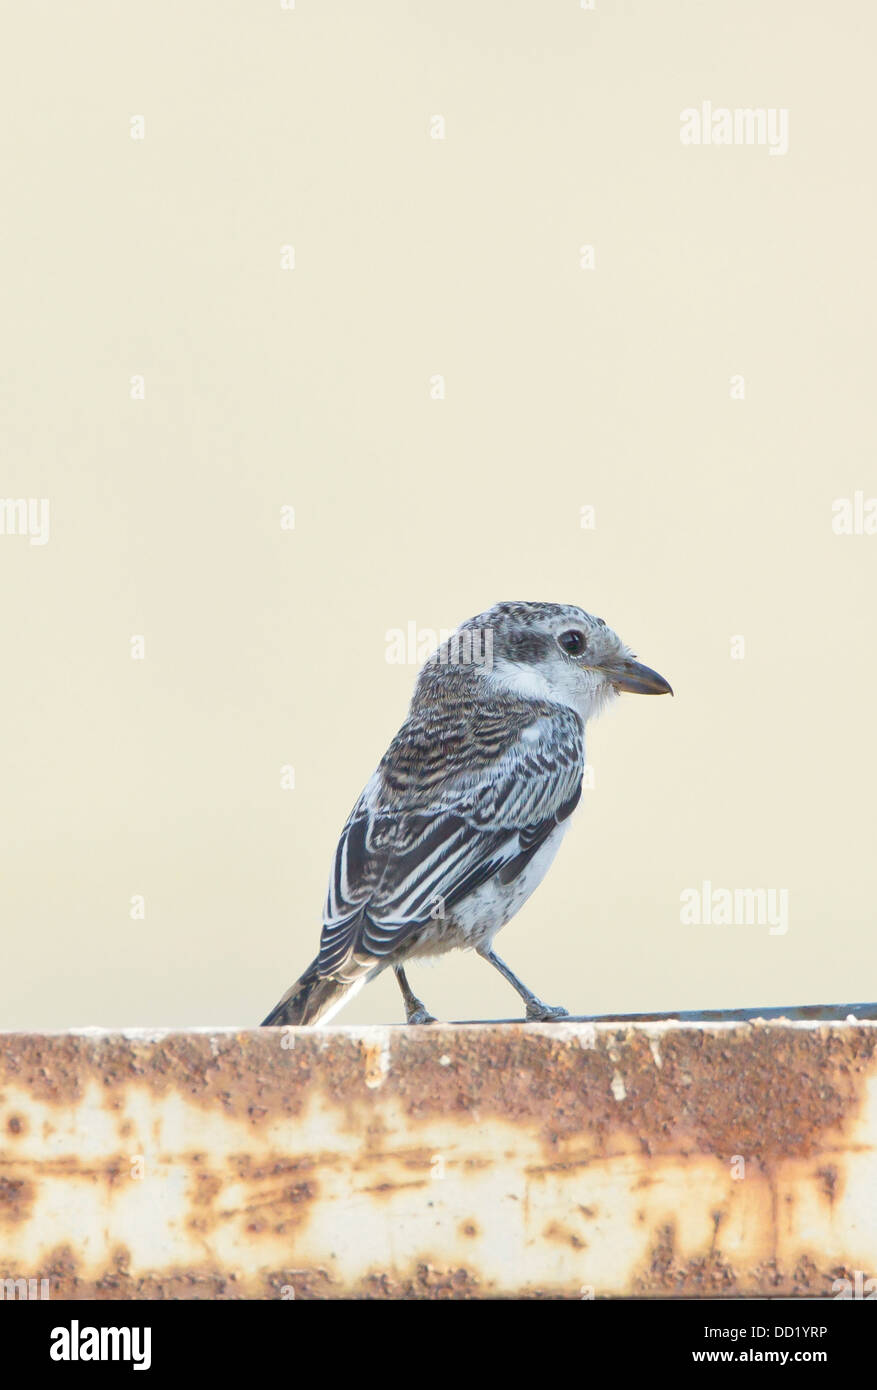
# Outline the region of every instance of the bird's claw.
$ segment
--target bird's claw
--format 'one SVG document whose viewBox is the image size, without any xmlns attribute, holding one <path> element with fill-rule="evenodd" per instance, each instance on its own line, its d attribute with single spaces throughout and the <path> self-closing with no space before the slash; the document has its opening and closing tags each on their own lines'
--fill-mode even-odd
<svg viewBox="0 0 877 1390">
<path fill-rule="evenodd" d="M 428 1024 L 437 1022 L 437 1020 L 427 1012 L 425 1008 L 421 1007 L 408 1014 L 405 1022 L 409 1025 L 417 1025 Z"/>
<path fill-rule="evenodd" d="M 528 1021 L 549 1022 L 569 1017 L 569 1011 L 561 1006 L 551 1006 L 543 1003 L 537 998 L 526 1004 L 526 1017 Z"/>
</svg>

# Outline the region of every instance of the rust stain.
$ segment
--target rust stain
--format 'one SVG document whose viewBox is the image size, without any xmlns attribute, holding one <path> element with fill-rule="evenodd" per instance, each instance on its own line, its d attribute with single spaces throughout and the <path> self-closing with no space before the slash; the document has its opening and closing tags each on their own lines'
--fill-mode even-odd
<svg viewBox="0 0 877 1390">
<path fill-rule="evenodd" d="M 821 1188 L 830 1203 L 834 1202 L 837 1194 L 839 1181 L 839 1170 L 835 1164 L 827 1164 L 817 1170 L 816 1176 L 819 1180 Z"/>
<path fill-rule="evenodd" d="M 574 1029 L 515 1025 L 355 1031 L 265 1030 L 228 1034 L 172 1033 L 157 1037 L 5 1034 L 0 1041 L 0 1138 L 0 1220 L 11 1243 L 38 1215 L 42 1185 L 78 1186 L 84 1211 L 106 1210 L 103 1251 L 81 1266 L 70 1244 L 56 1247 L 45 1270 L 55 1297 L 144 1298 L 340 1297 L 463 1298 L 494 1296 L 498 1280 L 519 1281 L 518 1297 L 577 1296 L 574 1252 L 612 1247 L 612 1225 L 624 1210 L 635 1251 L 624 1274 L 628 1293 L 657 1297 L 829 1296 L 839 1270 L 862 1268 L 871 1235 L 847 1231 L 850 1193 L 862 1192 L 873 1150 L 860 1125 L 877 1067 L 877 1028 L 862 1025 L 662 1027 L 658 1067 L 654 1032 L 629 1024 Z M 143 1155 L 157 1210 L 166 1213 L 204 1263 L 143 1271 L 144 1204 L 130 1198 L 132 1152 L 113 1153 L 126 1140 Z M 376 1232 L 403 1230 L 416 1217 L 426 1236 L 380 1270 L 364 1250 L 353 1274 L 344 1227 L 353 1202 L 370 1202 Z M 521 1233 L 521 1266 L 487 1275 L 492 1236 L 510 1219 Z M 85 1103 L 95 1123 L 79 1154 L 70 1115 Z M 525 1277 L 528 1261 L 541 1244 L 553 1247 L 541 1266 L 559 1285 Z M 829 1257 L 812 1248 L 813 1222 L 831 1236 Z M 34 1249 L 72 1232 L 36 1232 Z M 733 1163 L 745 1159 L 745 1181 L 733 1181 Z M 209 1243 L 221 1234 L 221 1261 Z"/>
<path fill-rule="evenodd" d="M 703 1257 L 680 1262 L 675 1253 L 676 1232 L 674 1224 L 668 1223 L 659 1232 L 647 1259 L 646 1266 L 634 1279 L 633 1292 L 641 1296 L 700 1297 L 711 1298 L 732 1296 L 738 1290 L 734 1268 L 715 1252 Z"/>
<path fill-rule="evenodd" d="M 775 1260 L 766 1261 L 751 1271 L 740 1271 L 719 1254 L 681 1262 L 656 1249 L 658 1258 L 649 1271 L 639 1274 L 635 1291 L 641 1296 L 659 1296 L 689 1298 L 753 1297 L 772 1298 L 828 1298 L 834 1296 L 833 1281 L 839 1277 L 836 1269 L 821 1269 L 813 1259 L 807 1256 L 800 1257 L 791 1268 L 785 1269 Z"/>
<path fill-rule="evenodd" d="M 847 1127 L 861 1102 L 861 1075 L 874 1058 L 877 1029 L 839 1027 L 796 1031 L 745 1025 L 718 1033 L 692 1028 L 666 1032 L 661 1039 L 663 1066 L 656 1069 L 649 1038 L 633 1026 L 612 1030 L 601 1040 L 621 1057 L 614 1062 L 606 1045 L 583 1049 L 519 1023 L 492 1028 L 384 1030 L 393 1037 L 390 1062 L 378 1046 L 338 1032 L 327 1050 L 323 1033 L 295 1029 L 294 1047 L 283 1048 L 273 1029 L 251 1034 L 169 1034 L 154 1043 L 110 1034 L 99 1041 L 76 1035 L 7 1034 L 0 1047 L 0 1084 L 20 1084 L 45 1105 L 76 1105 L 90 1080 L 98 1081 L 112 1109 L 131 1084 L 141 1084 L 157 1097 L 177 1091 L 191 1103 L 248 1121 L 255 1129 L 280 1116 L 297 1116 L 316 1085 L 329 1103 L 345 1108 L 371 1102 L 376 1089 L 397 1098 L 412 1121 L 442 1115 L 451 1118 L 500 1117 L 537 1126 L 548 1150 L 569 1135 L 586 1135 L 596 1152 L 620 1129 L 646 1141 L 649 1154 L 676 1151 L 684 1138 L 694 1152 L 788 1157 L 813 1153 L 825 1131 Z M 624 1075 L 625 1099 L 616 1101 L 611 1088 L 616 1068 Z M 483 1032 L 490 1031 L 490 1065 L 485 1063 Z M 451 1049 L 454 1066 L 440 1064 Z"/>
<path fill-rule="evenodd" d="M 129 1253 L 123 1246 L 115 1252 L 111 1267 L 96 1281 L 79 1275 L 75 1256 L 69 1247 L 59 1247 L 52 1254 L 37 1277 L 50 1279 L 53 1299 L 116 1301 L 144 1299 L 235 1300 L 248 1298 L 309 1300 L 343 1297 L 357 1299 L 457 1300 L 480 1297 L 480 1281 L 475 1271 L 460 1265 L 448 1266 L 422 1260 L 392 1274 L 381 1271 L 368 1274 L 352 1288 L 341 1289 L 329 1270 L 321 1267 L 283 1267 L 262 1272 L 254 1286 L 235 1271 L 171 1268 L 157 1275 L 132 1276 Z M 13 1274 L 0 1266 L 0 1283 Z"/>
<path fill-rule="evenodd" d="M 404 1189 L 421 1189 L 429 1186 L 429 1179 L 400 1182 L 388 1181 L 362 1188 L 361 1191 L 381 1196 L 393 1194 Z"/>
<path fill-rule="evenodd" d="M 243 1212 L 253 1212 L 263 1208 L 273 1209 L 289 1205 L 296 1206 L 314 1201 L 319 1192 L 316 1186 L 306 1182 L 281 1188 L 260 1195 L 258 1199 L 246 1203 L 239 1207 L 222 1210 L 221 1214 L 224 1218 Z"/>
<path fill-rule="evenodd" d="M 313 1171 L 327 1171 L 340 1168 L 344 1165 L 343 1155 L 333 1151 L 321 1151 L 316 1153 L 292 1156 L 273 1154 L 266 1157 L 251 1155 L 235 1155 L 231 1165 L 234 1175 L 240 1180 L 253 1183 L 263 1181 L 267 1178 L 289 1175 L 296 1175 Z"/>
<path fill-rule="evenodd" d="M 196 1177 L 193 1193 L 191 1199 L 194 1205 L 199 1206 L 211 1205 L 223 1187 L 223 1181 L 219 1176 L 209 1173 L 198 1173 Z"/>
<path fill-rule="evenodd" d="M 23 1179 L 10 1178 L 0 1174 L 0 1223 L 9 1225 L 26 1221 L 30 1215 L 35 1196 L 35 1188 L 33 1182 Z"/>
<path fill-rule="evenodd" d="M 354 1160 L 352 1166 L 355 1170 L 368 1169 L 387 1160 L 410 1169 L 430 1169 L 434 1154 L 432 1149 L 426 1147 L 404 1148 L 399 1147 L 377 1148 L 369 1147 L 360 1157 Z"/>
<path fill-rule="evenodd" d="M 450 1268 L 423 1262 L 418 1264 L 409 1272 L 402 1271 L 394 1276 L 382 1273 L 371 1275 L 364 1282 L 359 1296 L 406 1300 L 417 1299 L 439 1300 L 443 1299 L 456 1300 L 479 1297 L 479 1280 L 475 1273 L 464 1267 Z"/>
<path fill-rule="evenodd" d="M 586 1248 L 586 1242 L 573 1232 L 563 1226 L 558 1222 L 552 1222 L 542 1230 L 543 1239 L 569 1245 L 575 1249 L 581 1249 Z"/>
</svg>

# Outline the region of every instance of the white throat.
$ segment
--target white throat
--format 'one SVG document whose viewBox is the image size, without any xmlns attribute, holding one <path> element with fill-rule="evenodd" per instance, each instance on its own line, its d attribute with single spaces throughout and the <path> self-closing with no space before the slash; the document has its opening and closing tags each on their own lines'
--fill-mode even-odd
<svg viewBox="0 0 877 1390">
<path fill-rule="evenodd" d="M 551 680 L 542 669 L 529 663 L 516 663 L 500 658 L 485 676 L 488 687 L 498 692 L 510 693 L 524 699 L 541 700 L 563 705 L 573 710 L 586 722 L 596 705 L 600 703 L 599 690 L 591 691 L 582 683 L 575 672 L 570 672 L 570 680 Z"/>
</svg>

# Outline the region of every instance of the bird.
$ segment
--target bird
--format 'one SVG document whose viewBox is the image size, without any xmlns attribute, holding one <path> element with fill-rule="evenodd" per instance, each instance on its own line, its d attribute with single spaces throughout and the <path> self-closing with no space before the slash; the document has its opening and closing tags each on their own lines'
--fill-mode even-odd
<svg viewBox="0 0 877 1390">
<path fill-rule="evenodd" d="M 501 973 L 522 999 L 527 1020 L 549 1022 L 569 1016 L 566 1008 L 544 1004 L 494 951 L 493 939 L 533 893 L 553 861 L 582 793 L 586 723 L 624 692 L 650 694 L 674 693 L 665 678 L 641 663 L 605 621 L 572 604 L 503 601 L 461 624 L 422 665 L 406 719 L 346 820 L 332 863 L 318 955 L 263 1021 L 263 1026 L 293 1026 L 327 1022 L 367 982 L 391 967 L 400 986 L 408 1025 L 436 1022 L 411 988 L 404 967 L 408 961 L 457 949 L 473 950 Z"/>
</svg>

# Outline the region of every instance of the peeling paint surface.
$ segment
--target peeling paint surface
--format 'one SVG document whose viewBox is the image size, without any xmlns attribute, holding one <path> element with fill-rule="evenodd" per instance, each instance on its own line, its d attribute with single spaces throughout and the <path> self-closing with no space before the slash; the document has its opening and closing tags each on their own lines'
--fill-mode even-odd
<svg viewBox="0 0 877 1390">
<path fill-rule="evenodd" d="M 0 1034 L 0 1279 L 49 1278 L 55 1298 L 390 1298 L 832 1296 L 835 1279 L 877 1276 L 877 1024 L 861 1021 L 824 1023 L 779 1021 L 738 1023 L 528 1024 L 368 1028 L 154 1031 Z"/>
</svg>

